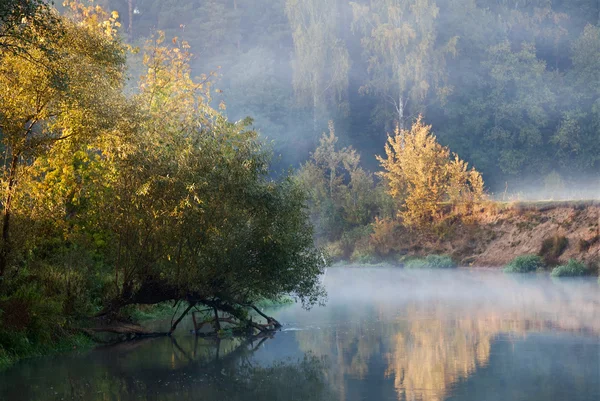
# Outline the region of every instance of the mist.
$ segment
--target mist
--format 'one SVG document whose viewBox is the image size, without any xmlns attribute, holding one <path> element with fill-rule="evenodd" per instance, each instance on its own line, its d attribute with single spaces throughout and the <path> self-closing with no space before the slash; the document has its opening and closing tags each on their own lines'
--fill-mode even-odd
<svg viewBox="0 0 600 401">
<path fill-rule="evenodd" d="M 503 192 L 507 183 L 514 194 L 529 186 L 544 187 L 544 182 L 556 175 L 568 182 L 599 173 L 599 150 L 597 101 L 600 89 L 594 81 L 600 68 L 600 31 L 596 28 L 599 18 L 598 2 L 589 0 L 564 1 L 432 0 L 424 2 L 385 0 L 334 1 L 294 0 L 226 0 L 165 2 L 153 0 L 103 0 L 107 8 L 119 10 L 127 40 L 139 46 L 158 29 L 189 42 L 195 55 L 194 73 L 218 72 L 219 77 L 214 86 L 224 91 L 215 97 L 215 102 L 225 101 L 229 118 L 236 121 L 250 115 L 266 141 L 272 141 L 278 168 L 297 167 L 310 156 L 329 120 L 334 121 L 341 145 L 351 145 L 361 153 L 364 167 L 373 171 L 380 169 L 374 155 L 382 154 L 385 139 L 398 123 L 405 128 L 421 113 L 440 141 L 482 172 L 487 186 L 494 193 Z M 392 42 L 381 39 L 387 28 Z M 545 192 L 536 198 L 547 198 Z"/>
</svg>

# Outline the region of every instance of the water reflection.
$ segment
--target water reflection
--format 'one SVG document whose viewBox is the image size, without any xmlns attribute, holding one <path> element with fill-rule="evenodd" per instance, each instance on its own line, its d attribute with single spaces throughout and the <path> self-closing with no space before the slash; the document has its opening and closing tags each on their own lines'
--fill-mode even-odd
<svg viewBox="0 0 600 401">
<path fill-rule="evenodd" d="M 198 400 L 339 400 L 460 401 L 503 400 L 600 400 L 600 292 L 597 283 L 587 280 L 554 282 L 544 277 L 516 277 L 493 273 L 443 272 L 415 272 L 387 269 L 362 269 L 358 270 L 329 270 L 327 277 L 329 296 L 328 306 L 307 312 L 296 306 L 272 312 L 286 327 L 272 338 L 244 341 L 239 339 L 209 340 L 182 333 L 174 339 L 161 338 L 123 344 L 81 355 L 72 355 L 28 361 L 0 375 L 0 400 Z"/>
<path fill-rule="evenodd" d="M 225 340 L 205 340 L 190 336 L 181 339 L 152 339 L 133 342 L 95 351 L 87 355 L 42 360 L 40 365 L 25 363 L 16 369 L 17 374 L 6 373 L 0 382 L 0 395 L 7 395 L 6 400 L 88 400 L 92 401 L 121 400 L 269 400 L 278 399 L 301 400 L 330 400 L 329 390 L 323 379 L 325 362 L 309 353 L 299 360 L 281 360 L 267 366 L 253 363 L 252 356 L 268 338 L 255 341 Z"/>
<path fill-rule="evenodd" d="M 397 400 L 441 401 L 446 399 L 463 384 L 479 371 L 488 367 L 493 345 L 499 342 L 499 338 L 514 345 L 528 342 L 533 333 L 565 333 L 590 336 L 595 339 L 590 346 L 591 353 L 585 357 L 589 362 L 587 372 L 575 365 L 563 371 L 562 375 L 574 377 L 587 377 L 587 386 L 600 398 L 600 348 L 597 341 L 600 334 L 600 299 L 597 285 L 590 281 L 570 281 L 554 282 L 544 277 L 517 277 L 494 274 L 452 273 L 432 273 L 397 272 L 392 279 L 384 273 L 362 272 L 371 276 L 369 281 L 353 280 L 352 276 L 328 277 L 332 287 L 354 288 L 352 299 L 345 292 L 334 294 L 329 310 L 334 321 L 345 315 L 349 306 L 355 310 L 354 319 L 341 318 L 344 323 L 316 332 L 299 332 L 297 338 L 303 350 L 315 350 L 318 355 L 333 355 L 336 362 L 328 377 L 331 385 L 339 390 L 340 399 L 351 399 L 347 386 L 355 380 L 364 380 L 369 374 L 369 367 L 384 365 L 384 377 L 392 380 Z M 568 355 L 557 359 L 545 358 L 548 369 L 560 368 Z M 371 296 L 371 304 L 366 308 L 360 306 L 365 294 Z M 546 352 L 556 354 L 556 349 L 549 348 Z M 507 377 L 497 377 L 498 381 L 504 381 Z M 567 341 L 565 336 L 556 341 Z"/>
</svg>

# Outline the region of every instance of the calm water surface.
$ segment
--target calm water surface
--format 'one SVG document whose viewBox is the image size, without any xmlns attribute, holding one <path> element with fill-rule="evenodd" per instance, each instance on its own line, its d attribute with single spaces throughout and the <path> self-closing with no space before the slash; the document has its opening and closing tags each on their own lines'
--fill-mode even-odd
<svg viewBox="0 0 600 401">
<path fill-rule="evenodd" d="M 238 400 L 242 401 L 273 400 L 402 400 L 415 401 L 470 400 L 600 401 L 600 288 L 595 280 L 554 281 L 544 276 L 510 276 L 488 271 L 409 271 L 396 269 L 364 268 L 329 269 L 324 279 L 329 295 L 327 306 L 305 311 L 295 305 L 271 311 L 285 326 L 275 337 L 249 343 L 237 339 L 216 341 L 196 338 L 183 327 L 175 338 L 159 338 L 127 343 L 83 353 L 26 361 L 0 375 L 0 400 L 80 400 L 101 401 L 158 400 Z"/>
</svg>

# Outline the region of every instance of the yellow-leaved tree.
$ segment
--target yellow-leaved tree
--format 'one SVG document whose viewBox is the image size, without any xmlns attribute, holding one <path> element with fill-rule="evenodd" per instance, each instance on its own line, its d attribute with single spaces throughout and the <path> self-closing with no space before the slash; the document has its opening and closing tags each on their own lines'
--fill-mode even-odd
<svg viewBox="0 0 600 401">
<path fill-rule="evenodd" d="M 67 1 L 63 4 L 71 9 L 68 17 L 61 17 L 55 9 L 35 8 L 36 18 L 24 19 L 19 29 L 28 31 L 26 35 L 16 32 L 12 35 L 0 37 L 0 48 L 20 49 L 4 53 L 0 59 L 0 145 L 4 162 L 0 167 L 2 229 L 0 245 L 0 278 L 6 275 L 9 264 L 16 262 L 11 234 L 23 230 L 18 227 L 11 227 L 15 210 L 15 199 L 22 195 L 18 186 L 29 179 L 29 167 L 41 157 L 48 155 L 55 157 L 58 153 L 52 151 L 67 143 L 80 148 L 114 128 L 115 121 L 119 119 L 123 98 L 121 91 L 125 70 L 125 48 L 117 38 L 117 13 L 105 13 L 101 8 L 84 5 L 76 1 Z M 38 18 L 51 23 L 38 24 Z"/>
<path fill-rule="evenodd" d="M 394 136 L 390 136 L 386 145 L 386 157 L 377 157 L 384 171 L 378 174 L 387 182 L 389 194 L 401 205 L 399 215 L 407 226 L 425 227 L 440 221 L 443 216 L 444 205 L 449 204 L 469 209 L 476 203 L 484 199 L 484 184 L 480 173 L 473 168 L 469 170 L 468 165 L 455 154 L 451 154 L 449 149 L 439 144 L 429 125 L 425 125 L 420 116 L 410 130 L 396 129 Z"/>
</svg>

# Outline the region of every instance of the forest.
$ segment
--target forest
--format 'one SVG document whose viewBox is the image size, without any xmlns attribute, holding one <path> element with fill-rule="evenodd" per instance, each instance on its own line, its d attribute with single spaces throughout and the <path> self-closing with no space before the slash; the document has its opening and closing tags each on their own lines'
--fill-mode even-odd
<svg viewBox="0 0 600 401">
<path fill-rule="evenodd" d="M 579 197 L 596 195 L 600 152 L 597 136 L 599 123 L 598 86 L 600 59 L 600 3 L 592 0 L 334 0 L 330 1 L 308 0 L 104 0 L 99 3 L 121 15 L 128 40 L 141 45 L 155 29 L 188 40 L 197 55 L 191 67 L 198 74 L 213 71 L 219 76 L 216 86 L 223 92 L 214 98 L 226 101 L 228 118 L 235 121 L 251 115 L 259 132 L 274 142 L 277 166 L 284 169 L 301 164 L 315 148 L 330 119 L 334 121 L 342 146 L 352 145 L 363 157 L 363 162 L 370 171 L 379 168 L 375 156 L 382 153 L 386 136 L 398 125 L 407 129 L 420 114 L 432 126 L 440 142 L 480 170 L 489 190 L 495 194 L 537 191 L 556 197 L 565 193 Z"/>
<path fill-rule="evenodd" d="M 175 309 L 171 333 L 189 312 L 197 311 L 220 332 L 220 322 L 234 324 L 240 333 L 265 333 L 281 325 L 256 305 L 290 296 L 308 308 L 324 301 L 326 295 L 319 277 L 332 259 L 365 262 L 397 257 L 416 241 L 438 242 L 462 235 L 464 227 L 476 227 L 476 214 L 498 207 L 489 200 L 503 196 L 527 197 L 524 188 L 552 198 L 594 196 L 600 166 L 598 132 L 600 121 L 600 3 L 595 1 L 505 0 L 376 0 L 351 2 L 340 0 L 128 0 L 68 1 L 53 6 L 41 0 L 7 0 L 0 5 L 0 147 L 2 154 L 2 233 L 0 251 L 0 365 L 82 341 L 94 330 L 121 330 L 112 323 L 129 323 L 134 308 L 170 303 Z"/>
</svg>

